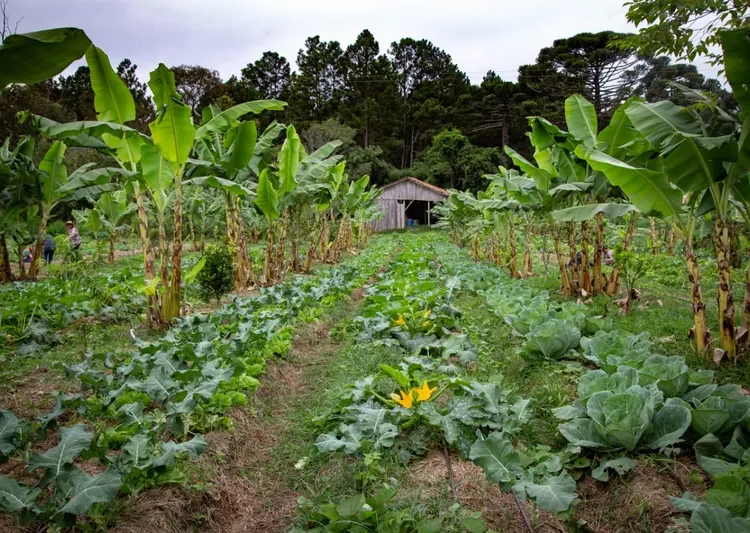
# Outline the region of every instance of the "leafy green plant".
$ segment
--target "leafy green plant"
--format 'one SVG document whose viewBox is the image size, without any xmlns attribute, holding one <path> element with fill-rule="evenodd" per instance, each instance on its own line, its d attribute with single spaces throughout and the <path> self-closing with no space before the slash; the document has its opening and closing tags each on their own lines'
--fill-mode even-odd
<svg viewBox="0 0 750 533">
<path fill-rule="evenodd" d="M 205 258 L 205 264 L 196 277 L 199 285 L 199 290 L 202 296 L 207 299 L 213 298 L 218 300 L 234 288 L 232 255 L 226 246 L 216 245 L 207 246 L 202 257 Z"/>
</svg>

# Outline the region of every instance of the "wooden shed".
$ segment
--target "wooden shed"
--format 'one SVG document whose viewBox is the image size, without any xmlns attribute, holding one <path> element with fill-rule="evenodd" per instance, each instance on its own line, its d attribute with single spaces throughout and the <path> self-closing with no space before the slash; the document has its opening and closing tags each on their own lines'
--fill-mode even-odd
<svg viewBox="0 0 750 533">
<path fill-rule="evenodd" d="M 379 231 L 405 228 L 406 226 L 430 225 L 435 221 L 431 211 L 434 204 L 445 200 L 449 195 L 448 191 L 412 177 L 406 177 L 382 187 L 382 193 L 377 202 L 384 214 L 383 218 L 374 222 L 373 229 Z"/>
</svg>

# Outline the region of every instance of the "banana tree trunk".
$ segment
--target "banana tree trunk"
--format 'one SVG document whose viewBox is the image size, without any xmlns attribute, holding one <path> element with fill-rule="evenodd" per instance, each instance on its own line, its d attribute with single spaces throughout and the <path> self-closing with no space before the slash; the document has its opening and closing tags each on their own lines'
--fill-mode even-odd
<svg viewBox="0 0 750 533">
<path fill-rule="evenodd" d="M 636 226 L 636 224 L 639 214 L 638 212 L 632 212 L 629 223 L 622 244 L 622 250 L 627 251 L 630 247 Z M 612 296 L 616 294 L 619 290 L 619 267 L 615 266 L 612 274 L 607 284 L 606 294 Z"/>
<path fill-rule="evenodd" d="M 17 248 L 18 259 L 19 273 L 19 278 L 22 282 L 27 280 L 27 274 L 25 265 L 23 261 L 23 253 L 24 245 L 19 244 Z"/>
<path fill-rule="evenodd" d="M 510 260 L 509 267 L 511 278 L 518 278 L 517 261 L 517 241 L 512 218 L 510 218 L 509 231 L 510 255 Z"/>
<path fill-rule="evenodd" d="M 32 256 L 32 261 L 28 269 L 26 276 L 28 280 L 35 281 L 39 273 L 42 253 L 43 245 L 43 238 L 46 231 L 48 221 L 48 217 L 45 213 L 41 218 L 39 230 Z"/>
<path fill-rule="evenodd" d="M 13 276 L 9 256 L 5 234 L 0 232 L 0 284 L 4 284 L 13 281 Z"/>
<path fill-rule="evenodd" d="M 531 231 L 530 227 L 527 227 L 525 242 L 525 249 L 524 253 L 523 262 L 522 273 L 523 277 L 528 277 L 533 275 L 533 269 L 531 255 Z"/>
<path fill-rule="evenodd" d="M 692 243 L 686 242 L 686 259 L 689 279 L 691 286 L 691 295 L 693 307 L 694 321 L 694 326 L 691 333 L 696 342 L 696 350 L 700 353 L 704 353 L 706 349 L 710 344 L 711 338 L 707 325 L 705 305 L 703 301 L 700 274 L 697 261 L 694 254 Z"/>
<path fill-rule="evenodd" d="M 333 245 L 333 262 L 338 263 L 346 248 L 346 235 L 349 222 L 349 217 L 345 214 L 342 218 L 339 227 L 336 238 Z"/>
<path fill-rule="evenodd" d="M 230 198 L 231 209 L 228 213 L 228 217 L 231 221 L 232 234 L 230 237 L 230 242 L 234 250 L 235 276 L 235 285 L 237 289 L 242 289 L 248 287 L 254 278 L 251 261 L 248 253 L 244 222 L 241 215 L 241 210 L 238 198 Z M 228 224 L 228 232 L 230 225 Z"/>
<path fill-rule="evenodd" d="M 114 265 L 115 261 L 115 234 L 114 232 L 110 232 L 109 237 L 109 263 L 110 265 Z"/>
<path fill-rule="evenodd" d="M 591 294 L 592 292 L 592 285 L 591 272 L 589 266 L 589 256 L 588 241 L 589 237 L 588 228 L 588 222 L 584 220 L 581 224 L 581 287 L 586 293 Z"/>
<path fill-rule="evenodd" d="M 595 243 L 593 277 L 593 290 L 594 294 L 602 294 L 604 287 L 604 281 L 602 269 L 603 257 L 603 242 L 604 222 L 603 213 L 598 213 L 596 216 Z"/>
<path fill-rule="evenodd" d="M 731 245 L 727 226 L 720 216 L 716 216 L 714 221 L 713 236 L 717 253 L 717 263 L 719 283 L 718 300 L 720 336 L 721 345 L 730 361 L 734 363 L 737 355 L 735 336 L 735 312 L 734 308 L 731 281 L 730 249 Z"/>
<path fill-rule="evenodd" d="M 188 217 L 189 224 L 190 236 L 192 244 L 192 251 L 199 251 L 199 245 L 197 239 L 197 235 L 195 229 L 194 221 L 192 216 Z"/>
<path fill-rule="evenodd" d="M 668 244 L 667 253 L 669 256 L 673 256 L 676 240 L 675 230 L 672 227 L 669 232 L 668 239 Z"/>
<path fill-rule="evenodd" d="M 742 320 L 741 325 L 743 329 L 750 331 L 750 261 L 746 267 L 745 276 L 745 290 L 744 299 Z"/>
<path fill-rule="evenodd" d="M 291 246 L 292 266 L 292 271 L 295 273 L 299 273 L 301 270 L 299 252 L 299 244 L 296 238 L 292 240 Z"/>
<path fill-rule="evenodd" d="M 175 177 L 174 184 L 175 188 L 174 193 L 174 226 L 171 273 L 171 283 L 162 303 L 163 307 L 163 314 L 165 321 L 170 322 L 175 318 L 180 317 L 181 307 L 181 261 L 183 224 L 181 175 L 178 173 Z"/>
<path fill-rule="evenodd" d="M 163 299 L 168 291 L 169 277 L 169 259 L 168 244 L 165 227 L 164 214 L 160 213 L 158 216 L 158 229 L 159 243 L 160 265 L 160 271 Z M 168 321 L 166 317 L 164 317 L 165 321 Z M 164 305 L 164 300 L 161 304 Z"/>
<path fill-rule="evenodd" d="M 273 274 L 274 270 L 273 265 L 273 253 L 274 237 L 272 220 L 267 219 L 266 241 L 263 275 L 262 284 L 269 287 L 273 282 Z"/>
<path fill-rule="evenodd" d="M 147 287 L 156 275 L 155 271 L 154 260 L 150 237 L 147 216 L 142 193 L 138 182 L 134 182 L 133 187 L 135 193 L 139 226 L 139 236 L 141 240 L 142 251 L 144 263 L 144 273 L 145 283 Z M 161 316 L 159 310 L 158 297 L 155 293 L 147 296 L 146 321 L 147 327 L 157 329 L 162 327 Z"/>
<path fill-rule="evenodd" d="M 573 296 L 574 292 L 573 287 L 573 283 L 571 279 L 572 268 L 570 268 L 566 265 L 565 256 L 563 253 L 557 231 L 553 227 L 552 232 L 552 244 L 555 248 L 555 255 L 557 258 L 557 265 L 560 269 L 560 282 L 562 285 L 562 292 L 563 296 Z"/>
<path fill-rule="evenodd" d="M 580 287 L 580 270 L 578 267 L 576 243 L 576 228 L 574 222 L 568 222 L 568 238 L 569 260 L 571 280 L 571 286 L 574 294 L 576 293 Z"/>
<path fill-rule="evenodd" d="M 558 262 L 560 272 L 562 288 L 562 294 L 565 296 L 572 296 L 574 293 L 572 283 L 570 277 L 570 270 L 572 269 L 567 268 L 565 258 L 563 254 L 562 247 L 558 238 L 557 233 L 553 233 L 553 244 Z"/>
<path fill-rule="evenodd" d="M 285 210 L 282 216 L 276 253 L 276 265 L 275 278 L 278 282 L 281 280 L 284 274 L 285 266 L 285 240 L 288 229 L 289 217 L 288 210 Z"/>
<path fill-rule="evenodd" d="M 660 246 L 656 229 L 656 222 L 655 217 L 649 217 L 652 245 L 652 255 L 658 255 Z"/>
</svg>

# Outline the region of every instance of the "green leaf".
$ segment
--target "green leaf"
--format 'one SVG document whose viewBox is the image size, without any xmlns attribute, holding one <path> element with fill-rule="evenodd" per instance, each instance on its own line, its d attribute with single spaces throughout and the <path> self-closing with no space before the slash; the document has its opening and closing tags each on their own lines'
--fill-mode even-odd
<svg viewBox="0 0 750 533">
<path fill-rule="evenodd" d="M 592 148 L 596 145 L 598 129 L 596 111 L 594 105 L 580 95 L 576 94 L 566 99 L 565 104 L 565 113 L 568 129 L 575 137 L 583 142 L 585 146 Z"/>
<path fill-rule="evenodd" d="M 734 517 L 726 510 L 715 505 L 703 504 L 693 512 L 690 523 L 692 533 L 747 533 L 750 529 L 750 521 L 742 518 Z"/>
<path fill-rule="evenodd" d="M 157 114 L 155 120 L 148 125 L 150 129 L 154 143 L 163 157 L 177 168 L 186 162 L 191 151 L 196 132 L 192 122 L 192 113 L 190 107 L 183 102 L 180 94 L 176 91 L 174 75 L 163 63 L 150 73 L 149 86 L 153 92 Z"/>
<path fill-rule="evenodd" d="M 343 500 L 335 507 L 341 517 L 354 517 L 361 511 L 365 504 L 365 498 L 361 493 Z"/>
<path fill-rule="evenodd" d="M 381 371 L 393 379 L 401 388 L 404 392 L 408 392 L 410 385 L 411 381 L 409 377 L 405 374 L 399 370 L 390 366 L 385 364 L 381 364 L 380 367 Z"/>
<path fill-rule="evenodd" d="M 70 428 L 61 428 L 59 432 L 59 444 L 43 454 L 36 453 L 32 455 L 28 462 L 28 470 L 32 472 L 40 467 L 48 469 L 52 473 L 54 477 L 58 476 L 65 465 L 72 462 L 78 455 L 90 445 L 93 439 L 93 434 L 87 431 L 86 425 L 79 424 Z"/>
<path fill-rule="evenodd" d="M 90 121 L 79 121 L 63 123 L 59 123 L 41 116 L 23 112 L 21 116 L 21 121 L 30 120 L 33 127 L 42 134 L 51 139 L 64 139 L 66 143 L 72 146 L 82 146 L 78 141 L 82 139 L 88 139 L 86 146 L 102 149 L 106 148 L 110 145 L 91 137 L 101 137 L 109 134 L 119 139 L 125 136 L 129 138 L 134 137 L 143 138 L 142 134 L 133 128 L 112 122 Z"/>
<path fill-rule="evenodd" d="M 649 438 L 648 443 L 649 448 L 656 449 L 662 449 L 667 446 L 677 443 L 690 426 L 691 418 L 689 410 L 682 405 L 668 404 L 661 408 L 656 414 L 653 421 L 653 431 Z"/>
<path fill-rule="evenodd" d="M 724 59 L 724 73 L 731 87 L 735 98 L 739 104 L 746 118 L 750 118 L 750 70 L 747 65 L 748 57 L 750 57 L 750 36 L 747 29 L 732 30 L 720 33 Z"/>
<path fill-rule="evenodd" d="M 729 419 L 730 415 L 726 403 L 723 399 L 716 396 L 711 396 L 703 402 L 696 408 L 691 411 L 692 420 L 691 425 L 700 435 L 705 435 L 711 433 L 716 434 Z"/>
<path fill-rule="evenodd" d="M 34 508 L 35 502 L 41 491 L 40 489 L 30 489 L 20 484 L 11 478 L 4 475 L 0 475 L 0 507 L 7 512 L 12 513 L 27 509 Z"/>
<path fill-rule="evenodd" d="M 478 518 L 468 517 L 460 520 L 459 525 L 464 529 L 470 533 L 485 533 L 486 529 L 486 525 L 482 519 Z"/>
<path fill-rule="evenodd" d="M 139 433 L 130 438 L 126 444 L 122 448 L 126 455 L 129 463 L 134 467 L 142 469 L 151 464 L 149 459 L 154 447 L 148 435 L 141 433 Z"/>
<path fill-rule="evenodd" d="M 555 513 L 563 512 L 569 509 L 573 502 L 577 498 L 576 491 L 576 483 L 569 473 L 564 472 L 556 476 L 545 479 L 543 483 L 539 484 L 531 483 L 525 484 L 525 490 L 528 495 L 533 498 L 540 507 L 544 510 Z"/>
<path fill-rule="evenodd" d="M 55 141 L 46 153 L 39 165 L 39 169 L 46 174 L 42 182 L 42 192 L 44 200 L 49 202 L 54 200 L 60 189 L 67 181 L 67 168 L 64 161 L 64 156 L 66 149 L 66 145 L 60 141 Z"/>
<path fill-rule="evenodd" d="M 19 419 L 11 412 L 6 410 L 0 411 L 0 453 L 7 456 L 11 454 L 15 448 L 13 441 L 16 433 L 20 427 Z"/>
<path fill-rule="evenodd" d="M 535 166 L 507 145 L 504 149 L 506 153 L 511 159 L 515 165 L 519 167 L 524 173 L 531 177 L 539 190 L 544 191 L 549 191 L 551 180 L 551 175 L 547 172 Z"/>
<path fill-rule="evenodd" d="M 702 125 L 687 110 L 666 100 L 651 104 L 640 102 L 634 102 L 626 109 L 626 113 L 633 125 L 649 142 L 655 149 L 661 149 L 666 141 L 671 141 L 666 144 L 674 144 L 673 139 L 682 140 L 682 136 L 699 136 L 702 132 Z"/>
<path fill-rule="evenodd" d="M 264 216 L 271 220 L 278 219 L 280 215 L 278 210 L 279 202 L 279 195 L 268 176 L 268 169 L 264 169 L 259 176 L 257 195 L 255 199 L 255 204 Z"/>
<path fill-rule="evenodd" d="M 100 48 L 91 45 L 86 52 L 86 58 L 90 71 L 91 84 L 95 95 L 94 103 L 98 120 L 106 122 L 113 122 L 119 124 L 135 120 L 136 116 L 135 103 L 133 97 L 124 81 L 112 68 L 109 58 Z"/>
<path fill-rule="evenodd" d="M 108 468 L 99 475 L 93 476 L 80 470 L 74 471 L 69 482 L 72 488 L 71 497 L 67 504 L 61 508 L 60 512 L 78 515 L 86 514 L 94 503 L 107 502 L 114 500 L 118 493 L 122 482 L 120 475 L 114 468 Z"/>
<path fill-rule="evenodd" d="M 167 371 L 162 367 L 157 367 L 152 371 L 147 380 L 142 383 L 142 390 L 154 400 L 158 402 L 163 403 L 170 398 L 172 394 L 178 386 L 177 382 L 172 379 Z"/>
<path fill-rule="evenodd" d="M 301 141 L 293 125 L 289 125 L 287 129 L 286 138 L 278 157 L 279 187 L 279 196 L 283 196 L 293 191 L 297 184 L 296 177 L 297 171 L 299 166 L 301 149 Z"/>
<path fill-rule="evenodd" d="M 492 483 L 507 483 L 513 481 L 522 473 L 519 454 L 515 452 L 511 441 L 501 433 L 493 432 L 485 439 L 478 439 L 471 448 L 469 458 L 484 470 L 486 476 Z"/>
<path fill-rule="evenodd" d="M 322 452 L 327 453 L 333 452 L 338 450 L 344 448 L 345 442 L 337 437 L 335 434 L 329 433 L 318 435 L 314 445 Z"/>
<path fill-rule="evenodd" d="M 641 101 L 639 97 L 632 97 L 616 109 L 608 126 L 602 130 L 598 137 L 598 140 L 607 144 L 607 148 L 604 150 L 607 155 L 618 158 L 627 150 L 627 146 L 639 137 L 639 133 L 633 126 L 630 120 L 627 116 L 626 111 L 634 102 Z"/>
<path fill-rule="evenodd" d="M 177 455 L 183 453 L 187 453 L 190 459 L 195 459 L 206 450 L 208 445 L 202 435 L 197 434 L 189 441 L 181 443 L 167 442 L 163 442 L 161 445 L 163 451 L 163 455 L 153 460 L 153 466 L 172 466 L 175 462 Z"/>
<path fill-rule="evenodd" d="M 247 198 L 253 197 L 255 193 L 239 183 L 226 179 L 212 176 L 195 178 L 182 182 L 186 185 L 203 185 L 230 193 L 238 197 Z"/>
<path fill-rule="evenodd" d="M 640 211 L 649 216 L 667 217 L 681 212 L 682 194 L 669 183 L 664 173 L 642 168 L 635 167 L 595 150 L 587 150 L 579 146 L 576 151 L 577 155 L 588 162 L 593 169 L 602 172 L 613 185 L 618 186 L 623 190 L 630 200 Z"/>
<path fill-rule="evenodd" d="M 713 487 L 706 492 L 705 497 L 705 501 L 710 504 L 719 506 L 725 509 L 735 516 L 745 517 L 750 509 L 750 487 L 747 482 L 740 478 L 735 476 L 724 476 L 718 478 L 715 482 Z"/>
<path fill-rule="evenodd" d="M 265 110 L 276 111 L 281 111 L 286 107 L 287 103 L 276 100 L 259 100 L 242 103 L 213 116 L 210 120 L 198 128 L 196 132 L 196 138 L 200 139 L 213 132 L 226 131 L 233 126 L 240 117 L 249 113 L 258 114 Z"/>
<path fill-rule="evenodd" d="M 634 469 L 636 464 L 633 460 L 627 457 L 622 457 L 601 462 L 598 467 L 593 470 L 591 474 L 593 478 L 603 482 L 609 482 L 609 474 L 608 470 L 611 469 L 621 476 L 625 473 Z"/>
<path fill-rule="evenodd" d="M 553 219 L 558 222 L 578 222 L 591 220 L 595 218 L 597 214 L 602 213 L 608 219 L 619 218 L 629 213 L 637 210 L 634 205 L 628 204 L 598 203 L 600 204 L 591 204 L 563 209 L 551 212 Z"/>
<path fill-rule="evenodd" d="M 144 421 L 143 409 L 144 405 L 140 402 L 135 402 L 133 403 L 125 404 L 120 407 L 117 412 L 122 416 L 123 420 L 126 425 L 135 424 L 141 425 Z"/>
<path fill-rule="evenodd" d="M 257 128 L 254 120 L 240 123 L 237 127 L 235 138 L 231 148 L 230 157 L 226 167 L 229 172 L 233 172 L 241 170 L 248 166 L 254 154 L 257 138 Z"/>
<path fill-rule="evenodd" d="M 705 190 L 715 182 L 723 172 L 723 161 L 719 158 L 712 158 L 710 152 L 702 148 L 694 138 L 685 138 L 670 152 L 664 160 L 664 171 L 669 180 L 684 192 Z"/>
<path fill-rule="evenodd" d="M 174 180 L 174 174 L 172 168 L 159 151 L 152 143 L 145 142 L 141 148 L 141 164 L 143 179 L 147 186 L 153 191 L 165 191 L 170 188 Z"/>
<path fill-rule="evenodd" d="M 76 28 L 58 28 L 23 34 L 14 34 L 7 36 L 0 47 L 0 91 L 11 83 L 34 84 L 51 78 L 62 72 L 74 61 L 82 57 L 91 44 L 90 40 L 83 30 Z"/>
<path fill-rule="evenodd" d="M 421 521 L 417 524 L 417 533 L 441 533 L 443 524 L 443 518 L 428 518 Z"/>
<path fill-rule="evenodd" d="M 183 279 L 186 285 L 187 284 L 191 283 L 197 276 L 205 266 L 207 257 L 202 257 L 193 267 L 188 273 L 183 276 Z"/>
<path fill-rule="evenodd" d="M 579 446 L 597 449 L 607 449 L 611 446 L 600 435 L 597 431 L 593 420 L 587 419 L 579 419 L 565 423 L 558 426 L 560 432 L 571 444 Z"/>
</svg>

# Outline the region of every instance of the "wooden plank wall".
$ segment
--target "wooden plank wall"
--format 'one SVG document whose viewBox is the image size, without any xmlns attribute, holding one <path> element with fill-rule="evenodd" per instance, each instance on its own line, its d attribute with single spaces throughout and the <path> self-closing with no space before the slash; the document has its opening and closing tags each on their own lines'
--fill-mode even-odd
<svg viewBox="0 0 750 533">
<path fill-rule="evenodd" d="M 406 226 L 405 207 L 405 203 L 400 203 L 394 199 L 385 199 L 381 197 L 377 201 L 377 205 L 379 205 L 384 213 L 383 218 L 372 223 L 373 231 L 381 231 L 395 229 L 402 229 Z"/>
<path fill-rule="evenodd" d="M 384 189 L 380 199 L 391 200 L 404 200 L 431 201 L 436 202 L 443 201 L 445 196 L 433 190 L 408 180 L 407 180 Z"/>
</svg>

